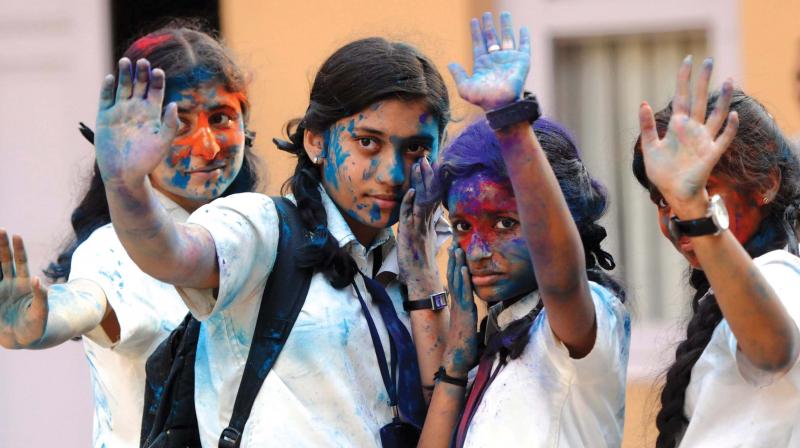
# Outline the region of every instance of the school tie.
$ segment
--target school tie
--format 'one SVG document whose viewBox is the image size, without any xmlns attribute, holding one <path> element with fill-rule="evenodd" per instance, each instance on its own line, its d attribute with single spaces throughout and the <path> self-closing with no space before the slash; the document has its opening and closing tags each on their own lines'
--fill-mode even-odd
<svg viewBox="0 0 800 448">
<path fill-rule="evenodd" d="M 454 446 L 457 448 L 463 447 L 468 427 L 484 393 L 491 381 L 490 373 L 494 362 L 494 355 L 490 356 L 485 356 L 481 358 L 475 379 L 457 429 Z"/>
<path fill-rule="evenodd" d="M 401 417 L 407 422 L 421 429 L 427 410 L 422 391 L 419 366 L 415 347 L 410 334 L 399 318 L 392 302 L 385 289 L 381 284 L 367 276 L 363 276 L 366 287 L 378 308 L 398 357 L 398 376 L 397 380 L 398 408 Z"/>
</svg>

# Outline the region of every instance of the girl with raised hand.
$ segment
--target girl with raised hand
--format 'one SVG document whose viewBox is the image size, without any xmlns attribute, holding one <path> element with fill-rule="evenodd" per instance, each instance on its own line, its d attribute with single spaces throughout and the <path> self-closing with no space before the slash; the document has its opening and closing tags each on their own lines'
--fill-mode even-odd
<svg viewBox="0 0 800 448">
<path fill-rule="evenodd" d="M 516 47 L 509 13 L 500 14 L 501 36 L 497 37 L 490 12 L 485 14 L 481 23 L 472 19 L 474 65 L 472 77 L 457 65 L 450 66 L 461 97 L 487 111 L 487 118 L 470 125 L 445 151 L 436 176 L 453 225 L 454 239 L 448 275 L 453 303 L 447 345 L 419 446 L 510 446 L 620 446 L 624 415 L 626 373 L 630 328 L 622 288 L 603 271 L 614 268 L 613 258 L 599 247 L 607 233 L 597 222 L 606 209 L 606 191 L 586 171 L 573 140 L 561 126 L 539 116 L 535 100 L 520 97 L 529 66 L 529 34 L 523 27 Z M 478 340 L 473 292 L 490 306 L 483 353 L 478 356 Z M 467 372 L 481 359 L 470 390 L 466 390 Z"/>
<path fill-rule="evenodd" d="M 712 68 L 712 60 L 706 60 L 692 96 L 690 92 L 691 58 L 687 57 L 678 73 L 676 93 L 671 105 L 654 115 L 647 102 L 640 109 L 641 134 L 634 151 L 633 171 L 640 183 L 649 190 L 652 201 L 657 206 L 661 230 L 692 267 L 690 283 L 695 290 L 686 338 L 677 347 L 675 361 L 667 372 L 656 422 L 659 431 L 657 447 L 754 446 L 800 446 L 800 369 L 798 365 L 800 302 L 800 262 L 795 232 L 800 201 L 800 165 L 789 144 L 770 114 L 756 100 L 733 88 L 728 79 L 720 91 L 708 97 L 707 91 Z"/>
<path fill-rule="evenodd" d="M 430 308 L 443 289 L 434 270 L 431 238 L 401 238 L 406 230 L 434 220 L 433 204 L 425 200 L 432 175 L 427 158 L 435 158 L 450 114 L 446 86 L 430 60 L 409 45 L 375 38 L 353 41 L 333 53 L 323 64 L 315 78 L 306 115 L 288 125 L 289 141 L 276 141 L 279 147 L 298 156 L 294 174 L 287 183 L 309 237 L 305 245 L 296 249 L 299 265 L 314 269 L 307 298 L 278 359 L 263 382 L 239 442 L 243 446 L 377 446 L 399 428 L 404 436 L 409 426 L 421 427 L 426 407 L 420 385 L 429 385 L 441 358 L 445 315 Z M 195 365 L 195 401 L 202 445 L 215 447 L 230 419 L 266 281 L 273 267 L 279 234 L 278 216 L 272 198 L 257 194 L 234 195 L 200 208 L 183 224 L 169 220 L 146 175 L 165 152 L 178 126 L 175 105 L 168 105 L 162 120 L 157 113 L 162 96 L 157 83 L 151 82 L 145 126 L 99 126 L 106 137 L 96 145 L 98 162 L 104 178 L 114 227 L 131 258 L 148 274 L 177 286 L 193 315 L 202 321 Z M 98 122 L 106 122 L 114 85 L 109 78 L 103 88 L 104 103 Z M 122 89 L 147 90 L 144 80 L 124 80 Z M 405 216 L 397 244 L 389 227 Z M 395 373 L 379 368 L 381 359 L 399 365 Z M 125 148 L 136 141 L 139 156 L 131 158 Z M 407 295 L 395 279 L 396 275 L 409 280 Z M 401 310 L 407 297 L 411 311 L 410 317 Z M 415 178 L 414 193 L 403 198 Z"/>
<path fill-rule="evenodd" d="M 138 447 L 145 389 L 145 362 L 152 351 L 183 319 L 188 310 L 173 287 L 143 273 L 127 255 L 111 225 L 104 184 L 97 164 L 88 191 L 72 215 L 74 239 L 45 272 L 52 281 L 70 280 L 47 287 L 30 275 L 22 238 L 14 234 L 12 252 L 6 232 L 0 229 L 0 260 L 3 276 L 0 286 L 0 345 L 12 349 L 44 349 L 82 335 L 91 373 L 95 401 L 93 441 L 95 447 Z M 144 85 L 149 79 L 152 91 L 159 91 L 176 104 L 180 119 L 175 134 L 163 140 L 165 151 L 144 174 L 168 222 L 184 222 L 193 210 L 217 197 L 252 190 L 257 179 L 247 160 L 251 158 L 245 132 L 249 108 L 244 74 L 226 49 L 210 35 L 176 23 L 139 38 L 126 51 L 120 63 L 121 79 L 116 100 L 106 94 L 95 140 L 98 145 L 107 144 L 108 135 L 119 129 L 127 130 L 147 125 L 161 114 L 160 102 L 153 97 L 144 98 Z M 141 142 L 132 137 L 124 150 L 133 158 L 138 156 Z M 131 60 L 149 57 L 150 63 L 141 60 L 132 73 Z"/>
</svg>

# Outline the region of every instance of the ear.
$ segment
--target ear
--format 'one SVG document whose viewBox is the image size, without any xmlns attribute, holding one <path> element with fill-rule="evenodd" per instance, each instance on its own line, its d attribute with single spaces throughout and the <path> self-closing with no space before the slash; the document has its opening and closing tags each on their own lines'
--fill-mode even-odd
<svg viewBox="0 0 800 448">
<path fill-rule="evenodd" d="M 306 129 L 304 133 L 303 141 L 304 143 L 304 148 L 308 156 L 312 161 L 326 158 L 325 138 L 323 134 L 316 133 L 310 130 Z"/>
<path fill-rule="evenodd" d="M 768 179 L 768 186 L 759 193 L 759 197 L 755 199 L 762 207 L 772 202 L 776 196 L 780 188 L 782 177 L 779 169 L 773 169 L 770 173 Z"/>
</svg>

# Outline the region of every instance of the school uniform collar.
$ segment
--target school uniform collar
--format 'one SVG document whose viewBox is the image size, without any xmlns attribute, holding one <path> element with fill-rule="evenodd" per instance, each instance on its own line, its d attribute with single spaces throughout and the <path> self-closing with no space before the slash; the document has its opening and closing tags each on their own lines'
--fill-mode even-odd
<svg viewBox="0 0 800 448">
<path fill-rule="evenodd" d="M 504 329 L 513 322 L 526 316 L 535 309 L 539 301 L 539 296 L 538 291 L 533 291 L 521 299 L 506 308 L 502 308 L 503 304 L 497 304 L 491 308 L 499 307 L 496 316 L 496 322 L 498 330 L 503 330 Z"/>
<path fill-rule="evenodd" d="M 188 220 L 190 213 L 183 208 L 158 190 L 154 189 L 153 190 L 156 196 L 161 204 L 165 209 L 172 220 L 179 223 L 184 223 Z"/>
</svg>

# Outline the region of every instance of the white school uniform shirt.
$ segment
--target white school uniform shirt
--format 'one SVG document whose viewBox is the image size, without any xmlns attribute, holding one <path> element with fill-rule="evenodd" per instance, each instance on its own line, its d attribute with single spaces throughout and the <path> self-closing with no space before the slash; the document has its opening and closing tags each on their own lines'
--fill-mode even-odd
<svg viewBox="0 0 800 448">
<path fill-rule="evenodd" d="M 100 325 L 83 337 L 85 354 L 89 363 L 94 399 L 93 447 L 139 447 L 146 375 L 145 370 L 146 360 L 155 349 L 185 317 L 188 311 L 174 287 L 149 276 L 140 270 L 127 254 L 110 223 L 97 229 L 74 251 L 69 280 L 85 279 L 94 282 L 104 291 L 108 302 L 114 310 L 120 326 L 120 340 L 113 345 Z M 185 222 L 189 215 L 185 210 L 163 195 L 155 192 L 161 203 L 175 222 Z"/>
<path fill-rule="evenodd" d="M 680 448 L 707 447 L 800 447 L 800 368 L 797 361 L 787 372 L 781 373 L 766 372 L 753 365 L 737 348 L 737 340 L 724 318 L 715 329 L 709 343 L 692 369 L 691 379 L 687 388 L 684 410 L 689 422 L 680 444 Z M 800 322 L 800 259 L 784 250 L 776 250 L 755 258 L 754 262 L 777 295 L 796 325 Z"/>
<path fill-rule="evenodd" d="M 391 422 L 392 416 L 366 320 L 353 287 L 335 290 L 323 274 L 316 273 L 312 278 L 306 300 L 283 349 L 260 389 L 242 435 L 242 447 L 380 447 L 380 427 Z M 207 448 L 216 447 L 222 430 L 228 426 L 252 338 L 265 284 L 274 264 L 279 235 L 277 214 L 272 198 L 256 193 L 244 193 L 217 200 L 193 213 L 187 222 L 201 225 L 211 233 L 216 247 L 220 276 L 216 300 L 211 290 L 179 288 L 192 312 L 202 323 L 195 363 L 195 401 L 202 445 Z M 370 276 L 374 250 L 383 246 L 384 262 L 382 272 L 390 265 L 397 266 L 392 229 L 382 229 L 371 247 L 365 248 L 356 239 L 333 202 L 320 187 L 329 231 L 351 255 L 362 272 Z M 377 306 L 372 301 L 359 275 L 355 281 L 365 300 L 376 325 L 384 351 L 389 360 L 389 337 Z M 394 280 L 386 288 L 402 323 L 410 329 L 409 314 L 403 311 L 400 284 Z"/>
<path fill-rule="evenodd" d="M 566 347 L 554 334 L 548 322 L 546 308 L 539 313 L 530 329 L 530 340 L 519 358 L 508 360 L 488 387 L 474 415 L 466 434 L 464 447 L 560 447 L 567 448 L 590 447 L 620 447 L 622 439 L 624 418 L 626 376 L 630 338 L 630 320 L 628 311 L 613 292 L 594 282 L 589 283 L 596 314 L 597 332 L 595 344 L 588 355 L 580 359 L 571 358 Z M 531 312 L 539 301 L 539 294 L 535 291 L 497 314 L 497 325 L 502 329 Z M 500 366 L 498 354 L 492 372 Z"/>
</svg>

